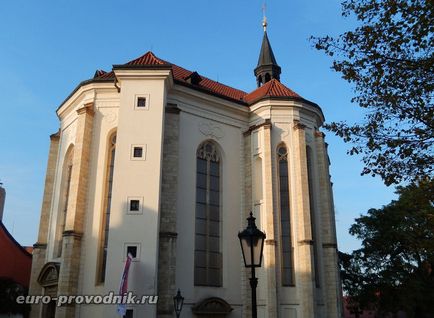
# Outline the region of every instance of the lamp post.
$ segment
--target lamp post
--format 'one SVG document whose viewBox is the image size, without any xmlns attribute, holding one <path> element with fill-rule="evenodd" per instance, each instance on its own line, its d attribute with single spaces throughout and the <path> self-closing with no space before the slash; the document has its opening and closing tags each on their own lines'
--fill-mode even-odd
<svg viewBox="0 0 434 318">
<path fill-rule="evenodd" d="M 250 284 L 252 291 L 252 318 L 257 318 L 256 290 L 258 282 L 258 280 L 255 275 L 255 267 L 261 267 L 264 243 L 266 235 L 256 227 L 255 220 L 257 218 L 253 217 L 253 212 L 250 212 L 250 215 L 247 219 L 248 223 L 247 228 L 237 234 L 240 240 L 240 241 L 245 267 L 251 267 L 251 273 Z"/>
<path fill-rule="evenodd" d="M 177 318 L 181 317 L 180 316 L 181 311 L 183 306 L 184 298 L 181 294 L 180 289 L 178 289 L 176 296 L 173 297 L 174 304 L 174 308 L 176 315 Z"/>
</svg>

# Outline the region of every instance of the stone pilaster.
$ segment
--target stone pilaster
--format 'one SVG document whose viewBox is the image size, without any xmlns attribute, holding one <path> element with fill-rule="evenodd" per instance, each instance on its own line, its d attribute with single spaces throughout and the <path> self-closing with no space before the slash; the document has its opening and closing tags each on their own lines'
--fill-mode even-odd
<svg viewBox="0 0 434 318">
<path fill-rule="evenodd" d="M 324 135 L 321 131 L 316 131 L 315 136 L 319 176 L 320 195 L 319 202 L 321 210 L 323 247 L 322 250 L 324 268 L 324 272 L 326 313 L 326 317 L 342 317 L 341 307 L 341 290 L 338 265 L 337 245 L 334 210 L 333 204 L 332 193 L 329 170 L 329 162 L 326 148 L 324 140 Z"/>
<path fill-rule="evenodd" d="M 59 275 L 58 295 L 77 295 L 77 290 L 80 264 L 81 244 L 87 197 L 90 154 L 90 149 L 92 136 L 93 116 L 94 114 L 92 102 L 77 110 L 78 117 L 76 131 L 76 137 L 74 145 L 73 164 L 65 228 L 63 235 L 62 262 Z M 75 317 L 75 305 L 57 307 L 56 312 L 56 318 L 71 318 Z"/>
<path fill-rule="evenodd" d="M 157 316 L 163 318 L 173 318 L 173 297 L 176 293 L 176 242 L 177 238 L 176 227 L 176 215 L 179 156 L 179 110 L 176 105 L 168 104 L 165 110 L 164 144 L 163 147 L 163 158 L 162 179 L 160 209 L 160 223 L 159 244 L 158 267 L 158 292 L 159 298 L 157 310 Z"/>
<path fill-rule="evenodd" d="M 78 289 L 77 291 L 80 264 L 81 242 L 82 234 L 74 231 L 65 231 L 63 234 L 63 239 L 62 262 L 60 269 L 58 288 L 58 295 L 77 295 Z M 56 318 L 71 318 L 75 317 L 75 304 L 67 305 L 56 308 Z"/>
<path fill-rule="evenodd" d="M 46 253 L 48 230 L 48 225 L 51 208 L 56 167 L 57 157 L 58 159 L 60 133 L 59 132 L 50 136 L 50 145 L 46 173 L 40 221 L 38 239 L 37 243 L 34 244 L 32 263 L 31 275 L 29 289 L 29 295 L 43 295 L 43 289 L 37 281 L 40 272 L 46 261 Z M 41 305 L 32 305 L 30 316 L 31 318 L 35 317 L 39 317 L 41 309 Z"/>
<path fill-rule="evenodd" d="M 252 206 L 253 201 L 252 194 L 252 149 L 251 132 L 249 129 L 244 135 L 244 207 L 243 212 L 241 216 L 241 225 L 243 229 L 246 225 L 246 220 L 250 211 L 253 207 Z M 242 318 L 251 318 L 251 289 L 249 280 L 250 276 L 250 270 L 245 267 L 244 262 L 242 255 L 240 255 L 240 260 L 241 272 L 242 276 L 241 279 L 241 293 L 243 306 L 242 313 Z"/>
<path fill-rule="evenodd" d="M 306 152 L 305 131 L 305 126 L 298 121 L 294 121 L 294 134 L 293 134 L 295 177 L 296 201 L 296 211 L 298 223 L 297 229 L 298 266 L 296 266 L 296 273 L 298 272 L 296 284 L 300 288 L 301 304 L 301 317 L 315 317 L 314 284 L 313 244 L 311 220 L 309 200 L 309 193 L 308 176 Z"/>
<path fill-rule="evenodd" d="M 264 210 L 261 216 L 261 219 L 265 219 L 265 231 L 267 236 L 264 247 L 264 267 L 266 272 L 267 282 L 267 308 L 268 318 L 273 318 L 277 317 L 277 300 L 276 277 L 276 245 L 274 224 L 273 201 L 273 183 L 272 154 L 271 123 L 267 123 L 260 129 L 263 129 L 263 178 Z"/>
</svg>

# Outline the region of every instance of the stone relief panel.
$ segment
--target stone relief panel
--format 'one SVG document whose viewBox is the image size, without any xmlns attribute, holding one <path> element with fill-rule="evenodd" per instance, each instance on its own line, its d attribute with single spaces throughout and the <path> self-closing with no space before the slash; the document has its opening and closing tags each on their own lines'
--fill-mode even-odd
<svg viewBox="0 0 434 318">
<path fill-rule="evenodd" d="M 118 118 L 118 114 L 117 108 L 100 108 L 99 111 L 101 112 L 103 119 L 103 121 L 107 122 L 109 124 L 113 124 L 117 123 Z"/>
<path fill-rule="evenodd" d="M 224 133 L 223 130 L 220 125 L 214 123 L 206 122 L 201 122 L 198 127 L 200 132 L 204 135 L 211 138 L 216 139 L 220 139 L 224 137 Z"/>
</svg>

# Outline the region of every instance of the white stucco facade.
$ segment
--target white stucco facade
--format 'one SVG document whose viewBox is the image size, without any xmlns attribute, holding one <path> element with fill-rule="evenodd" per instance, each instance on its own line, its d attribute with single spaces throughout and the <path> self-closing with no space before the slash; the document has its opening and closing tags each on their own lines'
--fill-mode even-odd
<svg viewBox="0 0 434 318">
<path fill-rule="evenodd" d="M 258 92 L 254 101 L 240 100 L 188 81 L 183 82 L 170 64 L 145 63 L 113 67 L 113 75 L 105 79 L 98 78 L 82 83 L 57 110 L 60 131 L 52 137 L 41 223 L 32 273 L 30 292 L 35 294 L 61 290 L 70 295 L 106 295 L 112 291 L 117 293 L 128 246 L 135 246 L 137 253 L 129 271 L 129 290 L 137 295 L 159 295 L 159 304 L 127 305 L 134 317 L 174 317 L 171 299 L 179 288 L 185 298 L 182 317 L 214 317 L 201 313 L 197 307 L 203 300 L 218 298 L 230 306 L 230 311 L 219 317 L 250 317 L 250 288 L 248 284 L 249 273 L 244 267 L 237 233 L 246 227 L 248 212 L 253 211 L 258 227 L 267 234 L 262 267 L 258 269 L 258 317 L 341 317 L 341 301 L 333 204 L 324 136 L 319 130 L 324 118 L 319 106 L 300 97 L 279 96 L 270 89 L 265 93 Z M 219 233 L 221 260 L 221 286 L 195 286 L 195 242 L 197 150 L 204 141 L 211 141 L 220 153 L 219 201 L 220 209 Z M 293 261 L 293 285 L 282 286 L 282 236 L 279 189 L 278 146 L 283 144 L 287 149 L 290 227 Z M 55 310 L 57 317 L 118 317 L 115 305 L 80 305 Z M 105 280 L 100 282 L 102 234 L 105 228 L 110 151 L 114 134 L 116 136 L 109 219 Z M 66 154 L 73 147 L 71 187 L 67 208 L 63 209 L 61 185 Z M 56 232 L 64 209 L 66 214 L 62 255 L 58 257 L 55 252 Z M 50 285 L 44 281 L 44 269 L 48 263 L 58 267 L 58 281 Z M 31 317 L 49 317 L 51 309 L 33 306 Z M 311 149 L 311 170 L 308 178 L 306 158 L 306 145 Z M 139 211 L 129 212 L 131 200 L 139 201 Z M 134 158 L 134 146 L 142 149 L 141 158 Z M 138 98 L 146 98 L 146 105 L 138 108 Z M 79 214 L 71 201 L 83 206 Z M 77 173 L 77 160 L 85 161 Z M 69 237 L 74 237 L 74 243 L 68 243 Z M 283 85 L 274 81 L 271 85 Z"/>
</svg>

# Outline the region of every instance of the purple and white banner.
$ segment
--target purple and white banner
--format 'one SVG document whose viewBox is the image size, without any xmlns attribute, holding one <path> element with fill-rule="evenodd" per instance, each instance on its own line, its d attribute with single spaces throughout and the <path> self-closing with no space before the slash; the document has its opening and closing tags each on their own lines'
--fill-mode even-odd
<svg viewBox="0 0 434 318">
<path fill-rule="evenodd" d="M 128 253 L 123 272 L 120 284 L 119 293 L 120 296 L 123 296 L 127 294 L 128 290 L 128 276 L 129 270 L 132 260 L 132 254 Z M 126 312 L 126 303 L 123 303 L 118 305 L 117 310 L 118 314 L 122 317 L 125 316 Z"/>
</svg>

